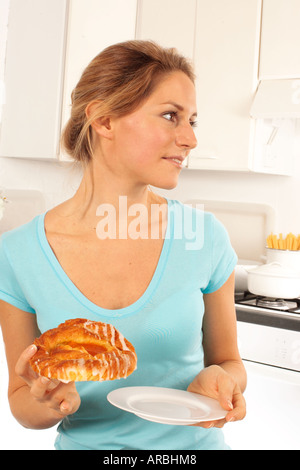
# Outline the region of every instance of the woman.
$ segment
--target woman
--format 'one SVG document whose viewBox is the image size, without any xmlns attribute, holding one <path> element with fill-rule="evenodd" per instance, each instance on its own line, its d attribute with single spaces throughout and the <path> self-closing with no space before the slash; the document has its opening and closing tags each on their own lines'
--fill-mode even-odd
<svg viewBox="0 0 300 470">
<path fill-rule="evenodd" d="M 246 383 L 245 371 L 237 349 L 235 315 L 233 295 L 234 287 L 233 271 L 237 259 L 223 227 L 213 216 L 161 197 L 149 190 L 149 185 L 169 190 L 176 186 L 183 161 L 197 144 L 193 129 L 196 117 L 196 102 L 193 70 L 188 61 L 173 50 L 166 50 L 151 42 L 129 41 L 108 48 L 98 55 L 85 70 L 72 95 L 72 112 L 63 135 L 63 146 L 83 168 L 82 182 L 73 197 L 27 224 L 2 236 L 0 255 L 1 324 L 6 347 L 9 370 L 9 399 L 12 413 L 22 425 L 36 430 L 60 423 L 55 447 L 61 449 L 225 449 L 221 428 L 226 422 L 241 419 L 245 416 L 245 405 L 242 393 Z M 138 359 L 138 369 L 126 380 L 97 383 L 64 383 L 37 376 L 28 364 L 35 351 L 32 341 L 41 333 L 68 319 L 79 317 L 113 324 L 135 347 Z M 116 388 L 134 385 L 167 387 L 186 390 L 216 398 L 227 413 L 225 419 L 200 423 L 194 426 L 174 426 L 150 422 L 113 407 L 105 397 Z M 115 217 L 107 217 L 110 208 Z"/>
</svg>

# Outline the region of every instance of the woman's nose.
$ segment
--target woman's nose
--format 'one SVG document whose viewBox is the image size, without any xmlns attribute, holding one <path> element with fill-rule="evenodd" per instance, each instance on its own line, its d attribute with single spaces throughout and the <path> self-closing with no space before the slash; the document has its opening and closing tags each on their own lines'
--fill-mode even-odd
<svg viewBox="0 0 300 470">
<path fill-rule="evenodd" d="M 178 128 L 178 130 L 176 138 L 176 144 L 181 147 L 185 147 L 191 149 L 195 148 L 197 145 L 197 140 L 193 129 L 190 124 L 180 126 L 180 128 Z"/>
</svg>

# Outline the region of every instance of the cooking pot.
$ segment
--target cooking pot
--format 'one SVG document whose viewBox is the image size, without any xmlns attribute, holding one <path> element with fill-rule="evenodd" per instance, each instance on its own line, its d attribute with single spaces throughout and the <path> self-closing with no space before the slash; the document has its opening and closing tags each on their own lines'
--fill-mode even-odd
<svg viewBox="0 0 300 470">
<path fill-rule="evenodd" d="M 272 262 L 252 269 L 248 269 L 248 289 L 252 294 L 274 298 L 291 299 L 300 297 L 300 273 L 293 269 L 285 266 L 277 262 Z"/>
<path fill-rule="evenodd" d="M 300 250 L 295 251 L 266 248 L 266 262 L 269 263 L 277 262 L 281 264 L 283 266 L 291 268 L 300 273 Z"/>
</svg>

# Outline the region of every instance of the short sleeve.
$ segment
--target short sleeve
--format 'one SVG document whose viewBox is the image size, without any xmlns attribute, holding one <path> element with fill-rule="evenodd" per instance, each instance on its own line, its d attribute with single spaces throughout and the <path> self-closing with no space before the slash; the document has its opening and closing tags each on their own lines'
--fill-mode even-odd
<svg viewBox="0 0 300 470">
<path fill-rule="evenodd" d="M 9 260 L 9 253 L 5 249 L 5 243 L 2 235 L 0 238 L 0 299 L 26 312 L 36 313 L 28 303 L 24 295 L 20 286 L 15 272 Z"/>
<path fill-rule="evenodd" d="M 219 289 L 227 280 L 235 268 L 237 261 L 237 256 L 231 245 L 228 233 L 223 225 L 212 215 L 211 225 L 211 272 L 209 281 L 206 287 L 203 291 L 203 293 L 212 293 Z"/>
</svg>

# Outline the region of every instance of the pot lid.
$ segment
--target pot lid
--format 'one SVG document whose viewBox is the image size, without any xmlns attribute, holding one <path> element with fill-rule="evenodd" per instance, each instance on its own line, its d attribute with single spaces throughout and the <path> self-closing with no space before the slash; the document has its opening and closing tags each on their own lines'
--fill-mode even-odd
<svg viewBox="0 0 300 470">
<path fill-rule="evenodd" d="M 264 276 L 273 277 L 280 277 L 291 278 L 296 279 L 300 277 L 300 273 L 290 268 L 283 266 L 279 263 L 275 262 L 267 264 L 266 264 L 256 267 L 252 269 L 248 269 L 248 273 L 251 273 Z"/>
</svg>

